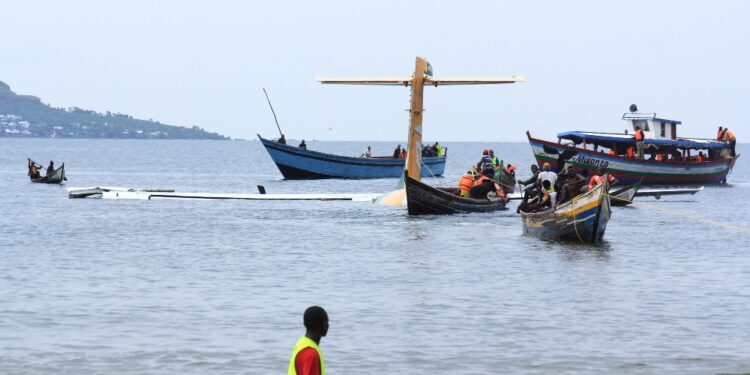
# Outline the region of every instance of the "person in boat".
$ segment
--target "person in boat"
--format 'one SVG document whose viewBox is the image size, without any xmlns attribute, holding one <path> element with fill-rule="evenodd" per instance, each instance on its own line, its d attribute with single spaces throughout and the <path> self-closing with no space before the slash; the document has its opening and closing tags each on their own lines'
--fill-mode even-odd
<svg viewBox="0 0 750 375">
<path fill-rule="evenodd" d="M 581 189 L 586 185 L 586 179 L 580 174 L 575 172 L 575 168 L 570 164 L 567 168 L 560 191 L 560 195 L 557 204 L 563 203 L 572 199 L 581 193 Z"/>
<path fill-rule="evenodd" d="M 594 175 L 589 179 L 588 186 L 588 190 L 590 190 L 604 181 L 604 176 L 606 175 L 609 181 L 610 187 L 616 185 L 619 181 L 611 174 L 606 173 L 606 168 L 599 169 L 600 175 Z"/>
<path fill-rule="evenodd" d="M 497 169 L 500 163 L 499 160 L 495 154 L 494 150 L 490 149 L 489 151 L 489 155 L 492 161 L 492 163 L 493 167 Z"/>
<path fill-rule="evenodd" d="M 54 162 L 52 161 L 50 161 L 46 171 L 46 175 L 47 177 L 51 177 L 54 173 L 55 171 L 54 166 Z"/>
<path fill-rule="evenodd" d="M 459 190 L 459 195 L 466 198 L 470 197 L 470 191 L 474 184 L 475 178 L 473 171 L 467 171 L 460 179 L 458 184 Z"/>
<path fill-rule="evenodd" d="M 29 158 L 28 169 L 29 167 L 28 175 L 32 180 L 40 178 L 40 174 L 39 169 L 42 167 L 39 165 L 35 163 L 37 162 L 31 161 Z"/>
<path fill-rule="evenodd" d="M 532 176 L 525 180 L 519 181 L 519 184 L 525 187 L 524 190 L 526 191 L 530 191 L 538 180 L 538 176 L 540 172 L 538 165 L 534 164 L 532 164 L 530 168 L 532 173 Z"/>
<path fill-rule="evenodd" d="M 285 138 L 284 134 L 281 134 L 280 138 L 276 141 L 281 144 L 285 144 L 287 143 Z"/>
<path fill-rule="evenodd" d="M 542 172 L 539 173 L 538 177 L 538 181 L 541 187 L 544 181 L 550 181 L 550 186 L 554 187 L 557 181 L 558 175 L 554 172 L 551 171 L 551 165 L 545 162 L 542 168 Z"/>
<path fill-rule="evenodd" d="M 435 142 L 434 146 L 436 154 L 435 156 L 439 156 L 438 157 L 446 155 L 445 154 L 445 149 L 437 142 Z"/>
<path fill-rule="evenodd" d="M 299 145 L 297 146 L 301 149 L 307 150 L 307 146 L 304 139 L 303 139 Z"/>
<path fill-rule="evenodd" d="M 644 142 L 645 136 L 644 132 L 642 128 L 638 127 L 635 131 L 634 139 L 636 144 L 636 150 L 637 156 L 640 160 L 644 158 Z"/>
<path fill-rule="evenodd" d="M 718 129 L 717 135 L 715 140 L 724 141 L 725 130 L 724 130 L 722 126 L 719 126 Z"/>
<path fill-rule="evenodd" d="M 393 159 L 397 159 L 401 157 L 402 150 L 401 149 L 401 145 L 399 144 L 396 148 L 393 153 Z"/>
<path fill-rule="evenodd" d="M 325 368 L 325 362 L 321 351 L 319 347 L 321 338 L 326 336 L 329 328 L 329 321 L 327 313 L 322 307 L 316 306 L 312 306 L 304 311 L 303 320 L 306 331 L 305 335 L 298 339 L 293 349 L 288 368 L 288 375 L 321 375 L 326 373 Z"/>
<path fill-rule="evenodd" d="M 490 155 L 490 151 L 486 148 L 483 152 L 482 156 L 476 165 L 476 169 L 482 171 L 492 168 L 494 175 L 494 165 L 492 161 L 492 157 Z"/>
<path fill-rule="evenodd" d="M 730 150 L 730 155 L 733 157 L 737 156 L 736 155 L 735 151 L 736 143 L 736 138 L 732 131 L 729 130 L 729 128 L 725 128 L 724 131 L 723 140 L 728 143 Z"/>
<path fill-rule="evenodd" d="M 371 148 L 372 147 L 368 145 L 366 150 L 364 151 L 360 157 L 363 157 L 368 158 L 372 157 Z"/>
<path fill-rule="evenodd" d="M 507 173 L 515 178 L 515 171 L 517 168 L 511 164 L 508 164 L 506 168 Z"/>
<path fill-rule="evenodd" d="M 699 151 L 698 155 L 697 155 L 695 160 L 700 163 L 705 161 L 705 157 L 702 151 Z"/>
<path fill-rule="evenodd" d="M 401 149 L 401 151 L 400 158 L 405 159 L 407 156 L 407 150 L 405 147 Z"/>
<path fill-rule="evenodd" d="M 493 173 L 487 170 L 484 170 L 480 177 L 474 183 L 469 193 L 470 198 L 479 199 L 488 199 L 496 197 L 504 199 L 505 195 L 502 189 L 499 188 L 492 179 Z"/>
</svg>

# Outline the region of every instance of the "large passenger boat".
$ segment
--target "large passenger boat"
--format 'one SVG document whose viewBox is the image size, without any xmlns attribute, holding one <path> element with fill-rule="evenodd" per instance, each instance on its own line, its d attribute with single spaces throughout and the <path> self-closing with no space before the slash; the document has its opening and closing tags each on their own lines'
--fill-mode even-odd
<svg viewBox="0 0 750 375">
<path fill-rule="evenodd" d="M 603 169 L 615 176 L 622 184 L 631 184 L 642 180 L 642 184 L 674 185 L 707 184 L 716 184 L 725 182 L 739 155 L 732 156 L 728 143 L 714 139 L 678 137 L 677 131 L 682 122 L 659 117 L 654 113 L 640 113 L 633 104 L 630 112 L 623 115 L 622 119 L 628 123 L 629 129 L 622 133 L 604 133 L 581 131 L 571 131 L 559 133 L 557 143 L 534 138 L 527 132 L 528 139 L 538 164 L 548 163 L 554 168 L 562 168 L 566 162 L 573 165 L 579 170 L 586 169 L 592 174 L 601 174 Z M 638 129 L 643 130 L 644 138 L 643 143 L 644 153 L 643 158 L 639 158 L 636 152 L 636 144 L 634 132 Z"/>
</svg>

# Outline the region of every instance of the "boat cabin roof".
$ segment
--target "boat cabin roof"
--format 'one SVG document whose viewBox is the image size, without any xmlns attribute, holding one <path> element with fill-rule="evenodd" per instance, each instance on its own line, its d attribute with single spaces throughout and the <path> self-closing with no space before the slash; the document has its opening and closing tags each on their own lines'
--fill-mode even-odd
<svg viewBox="0 0 750 375">
<path fill-rule="evenodd" d="M 602 147 L 611 148 L 613 143 L 620 143 L 635 144 L 634 134 L 606 133 L 575 131 L 569 131 L 557 134 L 558 139 L 564 139 L 569 140 L 577 144 L 584 142 L 597 145 Z M 691 138 L 661 139 L 645 138 L 643 144 L 651 144 L 661 146 L 666 146 L 689 149 L 723 149 L 727 148 L 727 144 L 716 140 Z"/>
<path fill-rule="evenodd" d="M 672 124 L 681 124 L 682 122 L 677 120 L 673 120 L 661 118 L 656 117 L 656 113 L 644 113 L 633 112 L 629 113 L 624 113 L 622 117 L 623 120 L 652 120 L 655 122 L 662 122 Z"/>
</svg>

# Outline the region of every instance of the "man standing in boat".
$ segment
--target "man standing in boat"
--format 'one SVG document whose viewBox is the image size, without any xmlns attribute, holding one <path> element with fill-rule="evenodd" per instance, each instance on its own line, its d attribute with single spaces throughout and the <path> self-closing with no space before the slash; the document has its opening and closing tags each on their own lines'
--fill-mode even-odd
<svg viewBox="0 0 750 375">
<path fill-rule="evenodd" d="M 51 177 L 54 173 L 54 162 L 52 161 L 51 160 L 47 168 L 46 175 L 47 177 Z"/>
<path fill-rule="evenodd" d="M 322 307 L 316 306 L 310 306 L 304 313 L 303 319 L 306 332 L 296 343 L 292 353 L 288 368 L 288 375 L 325 375 L 325 362 L 319 347 L 321 338 L 326 336 L 329 326 L 329 320 L 326 312 Z"/>
<path fill-rule="evenodd" d="M 278 140 L 277 142 L 281 144 L 285 144 L 287 143 L 285 138 L 284 134 L 281 134 L 281 136 Z"/>
<path fill-rule="evenodd" d="M 307 146 L 304 139 L 302 140 L 301 141 L 301 142 L 298 147 L 301 149 L 307 150 Z"/>
<path fill-rule="evenodd" d="M 638 127 L 635 131 L 635 136 L 634 136 L 636 144 L 637 157 L 640 159 L 644 159 L 644 133 L 642 128 Z"/>
<path fill-rule="evenodd" d="M 397 159 L 400 158 L 401 154 L 401 146 L 400 143 L 394 151 L 393 155 L 393 159 Z"/>
<path fill-rule="evenodd" d="M 730 152 L 730 156 L 735 157 L 736 155 L 735 150 L 736 142 L 736 138 L 732 131 L 725 127 L 724 132 L 723 140 L 729 144 Z"/>
</svg>

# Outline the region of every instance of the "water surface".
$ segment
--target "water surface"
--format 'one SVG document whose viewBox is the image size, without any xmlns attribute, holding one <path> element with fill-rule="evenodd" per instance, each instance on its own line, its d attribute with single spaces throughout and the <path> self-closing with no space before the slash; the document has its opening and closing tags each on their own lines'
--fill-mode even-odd
<svg viewBox="0 0 750 375">
<path fill-rule="evenodd" d="M 733 373 L 750 371 L 750 264 L 746 230 L 717 225 L 711 221 L 749 228 L 750 168 L 741 158 L 726 187 L 708 187 L 698 195 L 642 200 L 635 206 L 615 209 L 602 246 L 544 242 L 524 236 L 514 205 L 502 213 L 410 218 L 401 210 L 360 202 L 143 201 L 69 200 L 63 187 L 29 183 L 24 173 L 27 156 L 45 165 L 52 159 L 65 162 L 70 186 L 113 186 L 172 189 L 200 192 L 254 192 L 259 183 L 274 193 L 342 192 L 386 192 L 394 186 L 395 180 L 346 181 L 342 180 L 284 181 L 259 142 L 0 139 L 0 258 L 0 374 L 118 373 L 253 374 L 285 373 L 293 342 L 303 333 L 301 314 L 308 305 L 319 304 L 328 310 L 332 326 L 322 345 L 330 374 L 370 373 L 449 374 L 510 373 Z M 454 185 L 485 147 L 495 148 L 506 161 L 519 165 L 519 176 L 526 177 L 533 157 L 527 143 L 490 144 L 445 142 L 449 154 L 446 177 L 427 179 L 433 185 Z M 308 142 L 308 148 L 358 156 L 368 142 Z M 396 143 L 371 143 L 376 154 L 390 154 Z M 750 155 L 750 148 L 740 144 L 739 151 Z"/>
</svg>

